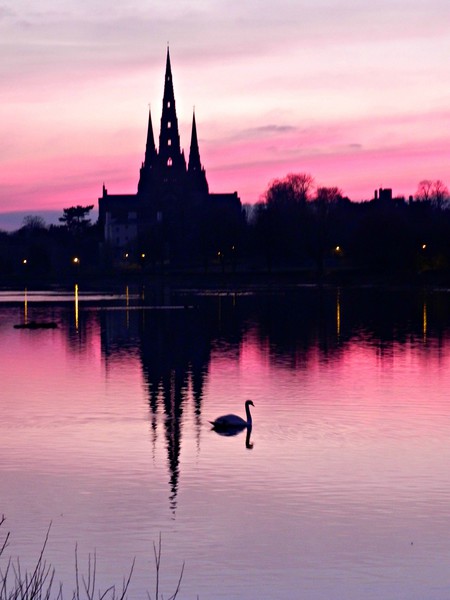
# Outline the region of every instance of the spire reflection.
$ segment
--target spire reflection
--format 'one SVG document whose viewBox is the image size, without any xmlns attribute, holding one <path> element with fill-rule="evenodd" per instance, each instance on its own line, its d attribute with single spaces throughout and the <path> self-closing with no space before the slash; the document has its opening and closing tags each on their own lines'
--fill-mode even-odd
<svg viewBox="0 0 450 600">
<path fill-rule="evenodd" d="M 163 424 L 170 477 L 170 508 L 175 514 L 177 503 L 180 455 L 182 444 L 182 431 L 183 413 L 186 405 L 191 401 L 195 418 L 197 445 L 199 445 L 201 426 L 201 409 L 205 379 L 210 359 L 210 342 L 198 311 L 189 309 L 161 310 L 144 311 L 140 323 L 140 353 L 143 372 L 148 394 L 153 439 L 156 443 L 158 424 L 158 411 L 164 415 Z"/>
</svg>

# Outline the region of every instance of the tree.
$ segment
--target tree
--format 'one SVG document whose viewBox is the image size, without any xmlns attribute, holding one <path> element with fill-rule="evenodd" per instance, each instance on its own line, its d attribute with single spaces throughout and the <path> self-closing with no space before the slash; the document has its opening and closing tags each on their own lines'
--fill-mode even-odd
<svg viewBox="0 0 450 600">
<path fill-rule="evenodd" d="M 330 242 L 329 237 L 329 219 L 333 211 L 336 207 L 338 203 L 342 198 L 342 191 L 337 187 L 318 187 L 316 193 L 314 203 L 316 210 L 316 218 L 317 228 L 316 232 L 317 254 L 317 263 L 319 274 L 322 275 L 324 268 L 324 260 L 326 249 Z"/>
<path fill-rule="evenodd" d="M 264 195 L 264 199 L 268 205 L 280 205 L 289 206 L 303 204 L 310 198 L 314 183 L 314 178 L 309 174 L 302 173 L 298 174 L 291 173 L 282 179 L 276 179 L 272 181 Z"/>
<path fill-rule="evenodd" d="M 269 267 L 274 260 L 282 264 L 289 264 L 303 259 L 307 251 L 309 233 L 310 207 L 308 202 L 311 198 L 314 180 L 311 175 L 303 173 L 296 174 L 292 173 L 281 179 L 276 179 L 272 181 L 262 198 L 262 202 L 257 211 L 256 228 L 256 236 L 263 245 L 261 249 L 267 258 Z"/>
<path fill-rule="evenodd" d="M 419 182 L 417 190 L 415 196 L 416 200 L 423 202 L 429 202 L 431 199 L 431 190 L 433 183 L 431 180 L 426 179 Z"/>
<path fill-rule="evenodd" d="M 44 220 L 42 217 L 34 215 L 28 215 L 23 218 L 22 224 L 22 228 L 28 231 L 35 231 L 44 230 L 47 228 Z"/>
<path fill-rule="evenodd" d="M 87 218 L 88 214 L 94 207 L 94 205 L 84 206 L 76 205 L 78 206 L 63 209 L 63 216 L 59 218 L 59 221 L 64 224 L 67 229 L 72 233 L 77 234 L 83 233 L 91 224 L 90 218 Z"/>
<path fill-rule="evenodd" d="M 342 191 L 337 187 L 318 187 L 316 193 L 315 202 L 319 216 L 322 218 L 326 217 L 332 209 L 342 198 Z"/>
<path fill-rule="evenodd" d="M 449 200 L 449 191 L 447 187 L 441 180 L 437 180 L 433 182 L 432 193 L 432 204 L 440 211 Z"/>
<path fill-rule="evenodd" d="M 415 196 L 417 201 L 427 202 L 439 210 L 441 210 L 449 200 L 449 191 L 446 185 L 440 180 L 430 180 L 426 179 L 419 182 Z"/>
</svg>

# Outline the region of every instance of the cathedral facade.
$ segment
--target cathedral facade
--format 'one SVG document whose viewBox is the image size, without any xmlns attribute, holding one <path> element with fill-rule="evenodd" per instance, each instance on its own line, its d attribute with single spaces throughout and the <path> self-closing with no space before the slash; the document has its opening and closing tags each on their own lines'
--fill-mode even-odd
<svg viewBox="0 0 450 600">
<path fill-rule="evenodd" d="M 102 195 L 99 199 L 99 224 L 102 230 L 104 243 L 117 257 L 129 251 L 158 260 L 184 260 L 188 257 L 202 257 L 227 250 L 224 246 L 234 246 L 243 220 L 242 206 L 237 193 L 210 194 L 205 170 L 201 163 L 195 114 L 193 116 L 189 156 L 187 164 L 180 142 L 169 50 L 167 55 L 158 150 L 154 140 L 151 112 L 149 114 L 145 155 L 140 170 L 137 192 L 133 194 L 110 195 L 104 185 Z"/>
</svg>

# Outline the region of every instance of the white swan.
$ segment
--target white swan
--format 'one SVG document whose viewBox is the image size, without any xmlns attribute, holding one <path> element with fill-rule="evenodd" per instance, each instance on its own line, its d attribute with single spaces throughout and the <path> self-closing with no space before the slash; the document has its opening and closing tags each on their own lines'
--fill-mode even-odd
<svg viewBox="0 0 450 600">
<path fill-rule="evenodd" d="M 245 402 L 246 420 L 245 420 L 239 416 L 232 414 L 224 415 L 219 417 L 213 421 L 210 422 L 216 430 L 234 431 L 252 427 L 252 418 L 249 407 L 254 405 L 250 399 Z"/>
</svg>

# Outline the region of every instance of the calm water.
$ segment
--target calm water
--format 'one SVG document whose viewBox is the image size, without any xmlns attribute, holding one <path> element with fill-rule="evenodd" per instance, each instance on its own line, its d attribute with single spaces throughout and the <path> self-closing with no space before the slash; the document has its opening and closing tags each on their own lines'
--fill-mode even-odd
<svg viewBox="0 0 450 600">
<path fill-rule="evenodd" d="M 450 293 L 305 288 L 290 293 L 214 295 L 124 290 L 120 295 L 69 293 L 0 293 L 0 371 L 1 393 L 0 446 L 0 511 L 7 519 L 3 529 L 12 533 L 5 556 L 20 556 L 24 567 L 32 564 L 52 523 L 46 556 L 69 598 L 75 584 L 75 544 L 82 571 L 90 553 L 96 553 L 98 586 L 119 585 L 136 557 L 129 598 L 146 598 L 146 589 L 154 596 L 153 543 L 162 537 L 162 591 L 166 598 L 174 591 L 182 563 L 186 563 L 180 599 L 220 599 L 447 600 L 450 596 Z M 223 437 L 210 430 L 208 420 L 228 412 L 242 413 L 246 398 L 254 400 L 252 436 Z M 57 330 L 15 330 L 13 324 L 41 319 L 58 321 Z"/>
</svg>

